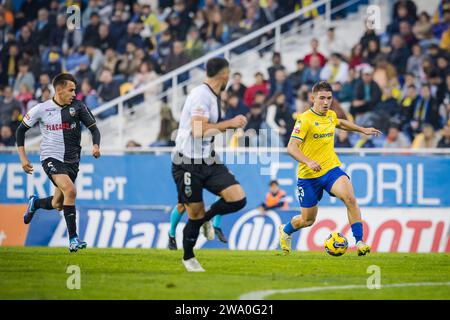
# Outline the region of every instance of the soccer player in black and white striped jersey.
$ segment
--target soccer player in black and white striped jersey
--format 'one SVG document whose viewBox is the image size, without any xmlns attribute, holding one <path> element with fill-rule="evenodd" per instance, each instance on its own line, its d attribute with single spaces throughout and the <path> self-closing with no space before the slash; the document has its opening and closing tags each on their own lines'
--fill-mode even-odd
<svg viewBox="0 0 450 320">
<path fill-rule="evenodd" d="M 25 132 L 38 122 L 42 136 L 40 151 L 40 159 L 45 172 L 55 186 L 55 191 L 53 196 L 40 200 L 36 195 L 32 195 L 29 200 L 27 211 L 24 216 L 24 223 L 29 225 L 37 209 L 53 210 L 51 209 L 63 210 L 69 234 L 69 251 L 74 252 L 86 248 L 87 244 L 78 238 L 76 223 L 76 210 L 75 206 L 76 192 L 75 182 L 78 172 L 81 150 L 81 123 L 91 131 L 93 142 L 92 155 L 96 158 L 100 157 L 100 133 L 96 125 L 95 118 L 85 104 L 75 99 L 76 80 L 72 74 L 63 73 L 56 76 L 53 81 L 55 96 L 51 99 L 36 105 L 26 114 L 16 133 L 18 151 L 23 169 L 27 174 L 33 174 L 33 167 L 27 157 L 24 149 Z"/>
</svg>

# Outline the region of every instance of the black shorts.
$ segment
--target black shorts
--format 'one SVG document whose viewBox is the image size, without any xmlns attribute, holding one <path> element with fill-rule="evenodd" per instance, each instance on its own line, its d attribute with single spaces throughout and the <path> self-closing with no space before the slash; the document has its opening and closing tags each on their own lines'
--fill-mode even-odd
<svg viewBox="0 0 450 320">
<path fill-rule="evenodd" d="M 58 174 L 63 174 L 68 175 L 72 182 L 75 182 L 79 169 L 79 163 L 65 163 L 53 158 L 48 158 L 42 161 L 42 166 L 45 172 L 54 185 L 57 186 L 53 180 L 51 175 Z"/>
<path fill-rule="evenodd" d="M 178 197 L 178 203 L 186 203 L 203 202 L 203 188 L 216 195 L 218 195 L 222 191 L 232 185 L 239 184 L 234 175 L 230 173 L 228 169 L 224 164 L 220 163 L 206 164 L 207 163 L 197 164 L 176 164 L 172 163 L 172 174 L 177 187 Z"/>
</svg>

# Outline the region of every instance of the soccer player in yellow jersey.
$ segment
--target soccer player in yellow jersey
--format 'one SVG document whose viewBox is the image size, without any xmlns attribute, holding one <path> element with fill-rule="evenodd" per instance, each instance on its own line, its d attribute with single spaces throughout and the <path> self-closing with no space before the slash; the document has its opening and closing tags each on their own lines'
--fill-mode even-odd
<svg viewBox="0 0 450 320">
<path fill-rule="evenodd" d="M 298 169 L 298 195 L 301 208 L 301 214 L 292 218 L 290 222 L 279 227 L 280 235 L 280 246 L 284 253 L 291 253 L 291 234 L 299 229 L 311 226 L 315 221 L 318 210 L 318 203 L 322 198 L 324 188 L 330 195 L 341 199 L 346 206 L 349 221 L 356 243 L 358 255 L 364 255 L 370 251 L 370 247 L 363 242 L 363 230 L 360 209 L 356 201 L 352 185 L 347 174 L 339 168 L 341 164 L 334 150 L 334 136 L 335 128 L 377 136 L 382 133 L 374 128 L 367 128 L 361 127 L 347 120 L 338 119 L 335 112 L 330 109 L 332 101 L 332 87 L 325 81 L 320 81 L 312 87 L 312 97 L 313 107 L 307 111 L 298 116 L 287 149 L 289 154 L 299 162 Z"/>
</svg>

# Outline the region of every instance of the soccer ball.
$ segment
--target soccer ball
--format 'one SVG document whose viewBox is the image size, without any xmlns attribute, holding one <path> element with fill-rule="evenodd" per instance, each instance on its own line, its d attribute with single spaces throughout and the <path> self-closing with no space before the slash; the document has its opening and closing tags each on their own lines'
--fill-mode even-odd
<svg viewBox="0 0 450 320">
<path fill-rule="evenodd" d="M 332 232 L 329 236 L 325 241 L 324 246 L 327 253 L 333 256 L 340 256 L 344 254 L 347 250 L 348 246 L 348 242 L 347 240 L 342 234 L 337 232 Z"/>
</svg>

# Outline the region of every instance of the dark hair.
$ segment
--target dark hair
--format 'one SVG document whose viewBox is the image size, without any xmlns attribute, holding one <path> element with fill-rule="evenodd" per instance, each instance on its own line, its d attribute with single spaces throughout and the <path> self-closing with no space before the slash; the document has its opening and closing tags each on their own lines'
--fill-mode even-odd
<svg viewBox="0 0 450 320">
<path fill-rule="evenodd" d="M 213 58 L 209 60 L 208 59 L 206 66 L 206 72 L 208 77 L 213 77 L 217 75 L 218 73 L 224 69 L 229 67 L 229 64 L 227 60 L 222 58 Z"/>
<path fill-rule="evenodd" d="M 68 73 L 61 73 L 56 76 L 55 77 L 52 82 L 54 88 L 55 88 L 62 85 L 64 87 L 66 86 L 68 81 L 73 82 L 76 86 L 77 84 L 77 82 L 75 78 L 72 74 Z"/>
<path fill-rule="evenodd" d="M 324 81 L 318 81 L 312 88 L 312 93 L 314 94 L 320 91 L 326 91 L 333 92 L 331 85 L 328 82 Z"/>
<path fill-rule="evenodd" d="M 271 185 L 276 184 L 278 187 L 279 184 L 277 180 L 272 180 L 269 182 L 269 186 L 273 186 Z"/>
</svg>

